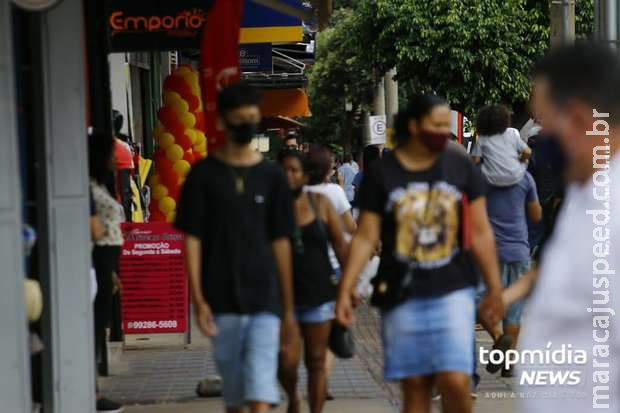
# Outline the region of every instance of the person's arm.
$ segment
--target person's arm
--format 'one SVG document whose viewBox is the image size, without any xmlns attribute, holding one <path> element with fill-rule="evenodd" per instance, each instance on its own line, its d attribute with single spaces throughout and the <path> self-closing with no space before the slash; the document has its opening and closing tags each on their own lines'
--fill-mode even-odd
<svg viewBox="0 0 620 413">
<path fill-rule="evenodd" d="M 527 210 L 528 218 L 529 218 L 531 222 L 536 223 L 540 222 L 542 218 L 542 208 L 538 200 L 530 202 L 527 205 Z"/>
<path fill-rule="evenodd" d="M 526 210 L 528 217 L 533 223 L 539 223 L 542 219 L 542 208 L 539 201 L 538 196 L 537 190 L 536 183 L 531 174 L 526 172 L 527 189 L 526 200 Z"/>
<path fill-rule="evenodd" d="M 533 269 L 522 275 L 516 282 L 512 284 L 502 292 L 502 298 L 505 308 L 526 297 L 530 294 L 537 280 L 539 271 L 537 269 Z"/>
<path fill-rule="evenodd" d="M 202 242 L 197 236 L 185 233 L 185 253 L 187 270 L 189 278 L 190 295 L 194 308 L 197 324 L 202 333 L 206 336 L 213 336 L 217 335 L 218 330 L 210 307 L 207 302 L 203 294 L 201 278 L 202 264 Z"/>
<path fill-rule="evenodd" d="M 293 273 L 292 262 L 292 251 L 289 238 L 285 237 L 276 239 L 272 241 L 272 249 L 279 277 L 281 294 L 282 308 L 282 325 L 280 343 L 281 351 L 287 352 L 298 333 L 298 328 L 294 313 Z"/>
<path fill-rule="evenodd" d="M 480 314 L 490 325 L 496 325 L 503 318 L 504 312 L 504 307 L 502 303 L 501 296 L 502 288 L 494 235 L 487 215 L 486 206 L 486 198 L 481 196 L 477 198 L 470 203 L 471 243 L 471 250 L 480 270 L 481 270 L 486 286 L 486 295 L 480 306 Z"/>
<path fill-rule="evenodd" d="M 320 204 L 323 208 L 324 211 L 329 234 L 330 241 L 333 247 L 341 267 L 342 269 L 346 263 L 349 250 L 349 246 L 344 236 L 344 231 L 342 221 L 336 212 L 330 201 L 317 193 Z"/>
<path fill-rule="evenodd" d="M 278 238 L 280 239 L 273 240 L 271 244 L 281 287 L 281 297 L 283 313 L 285 314 L 292 314 L 294 306 L 293 293 L 293 285 L 292 280 L 293 276 L 292 263 L 292 251 L 289 238 Z"/>
<path fill-rule="evenodd" d="M 520 154 L 520 158 L 521 162 L 526 162 L 530 158 L 532 154 L 532 150 L 528 147 L 526 146 L 522 151 Z"/>
<path fill-rule="evenodd" d="M 356 230 L 357 229 L 357 225 L 355 221 L 351 212 L 351 208 L 339 216 L 342 222 L 344 230 L 349 234 L 353 234 Z"/>
<path fill-rule="evenodd" d="M 358 277 L 366 264 L 371 257 L 380 238 L 381 224 L 381 216 L 375 212 L 363 211 L 360 216 L 358 229 L 354 236 L 351 244 L 350 251 L 341 281 L 339 289 L 336 310 L 336 315 L 338 322 L 345 326 L 349 325 L 354 321 L 353 312 L 352 294 Z"/>
<path fill-rule="evenodd" d="M 95 214 L 90 217 L 90 221 L 91 239 L 94 241 L 100 240 L 105 234 L 105 229 L 98 215 Z"/>
<path fill-rule="evenodd" d="M 280 286 L 282 313 L 280 344 L 281 351 L 288 352 L 295 339 L 299 334 L 294 312 L 293 274 L 292 251 L 290 240 L 294 230 L 295 222 L 293 207 L 293 202 L 286 177 L 283 171 L 278 169 L 275 178 L 275 183 L 267 213 L 267 228 L 278 275 Z"/>
</svg>

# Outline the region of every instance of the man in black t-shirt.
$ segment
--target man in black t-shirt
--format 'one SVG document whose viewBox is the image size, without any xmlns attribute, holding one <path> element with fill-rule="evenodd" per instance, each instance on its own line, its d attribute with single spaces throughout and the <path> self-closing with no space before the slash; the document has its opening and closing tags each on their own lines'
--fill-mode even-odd
<svg viewBox="0 0 620 413">
<path fill-rule="evenodd" d="M 297 333 L 293 313 L 291 250 L 289 239 L 293 231 L 294 223 L 291 198 L 285 176 L 277 165 L 266 162 L 250 145 L 260 121 L 258 92 L 243 82 L 227 87 L 219 94 L 218 105 L 227 140 L 224 147 L 193 167 L 184 184 L 177 214 L 176 227 L 186 234 L 185 245 L 192 301 L 198 326 L 205 335 L 213 337 L 216 363 L 223 380 L 223 395 L 228 413 L 242 410 L 248 404 L 253 413 L 268 411 L 269 405 L 279 402 L 276 373 L 280 345 L 285 352 L 292 336 Z M 279 339 L 282 324 L 282 345 Z"/>
</svg>

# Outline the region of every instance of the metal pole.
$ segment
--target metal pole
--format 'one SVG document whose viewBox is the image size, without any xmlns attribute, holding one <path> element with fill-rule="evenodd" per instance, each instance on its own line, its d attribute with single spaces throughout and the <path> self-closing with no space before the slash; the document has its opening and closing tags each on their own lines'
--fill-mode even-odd
<svg viewBox="0 0 620 413">
<path fill-rule="evenodd" d="M 384 79 L 385 86 L 386 110 L 386 122 L 388 128 L 393 128 L 393 123 L 394 117 L 398 111 L 399 104 L 398 97 L 398 82 L 394 79 L 397 74 L 397 70 L 393 68 L 386 73 Z"/>
<path fill-rule="evenodd" d="M 550 0 L 551 45 L 553 47 L 570 44 L 574 43 L 575 37 L 575 0 Z"/>
<path fill-rule="evenodd" d="M 27 337 L 27 326 L 24 297 L 24 262 L 21 229 L 22 225 L 21 208 L 22 199 L 20 191 L 16 117 L 16 109 L 11 0 L 0 0 L 0 124 L 2 128 L 0 135 L 0 208 L 0 261 L 2 268 L 0 279 L 0 325 L 2 329 L 0 336 L 0 410 L 8 412 L 31 412 L 31 395 L 29 357 L 29 347 Z"/>
<path fill-rule="evenodd" d="M 44 382 L 44 409 L 46 413 L 93 412 L 95 408 L 95 372 L 92 304 L 90 298 L 90 244 L 87 151 L 87 120 L 86 111 L 85 48 L 82 0 L 63 0 L 53 9 L 41 15 L 40 36 L 42 66 L 43 124 L 44 139 L 40 144 L 45 154 L 40 166 L 42 191 L 40 204 L 42 233 L 42 268 L 47 302 L 43 324 L 45 334 L 49 341 L 44 356 L 45 371 Z"/>
</svg>

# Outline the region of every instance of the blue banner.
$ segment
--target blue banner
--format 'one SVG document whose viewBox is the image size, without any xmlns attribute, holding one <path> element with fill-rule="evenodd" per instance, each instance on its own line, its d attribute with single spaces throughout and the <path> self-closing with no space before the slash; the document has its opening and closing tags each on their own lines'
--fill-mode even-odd
<svg viewBox="0 0 620 413">
<path fill-rule="evenodd" d="M 272 47 L 271 43 L 258 43 L 256 44 L 242 44 L 239 46 L 240 64 L 242 72 L 272 72 Z"/>
</svg>

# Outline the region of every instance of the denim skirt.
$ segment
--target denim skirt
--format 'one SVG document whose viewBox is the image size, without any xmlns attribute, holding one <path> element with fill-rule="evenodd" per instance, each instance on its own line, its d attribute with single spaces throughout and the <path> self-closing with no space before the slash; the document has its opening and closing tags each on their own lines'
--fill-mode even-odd
<svg viewBox="0 0 620 413">
<path fill-rule="evenodd" d="M 461 372 L 472 375 L 474 353 L 475 287 L 457 290 L 441 296 L 412 298 L 387 311 L 382 314 L 382 337 L 384 349 L 384 372 L 386 380 L 400 380 L 411 377 L 430 375 L 441 372 Z"/>
</svg>

